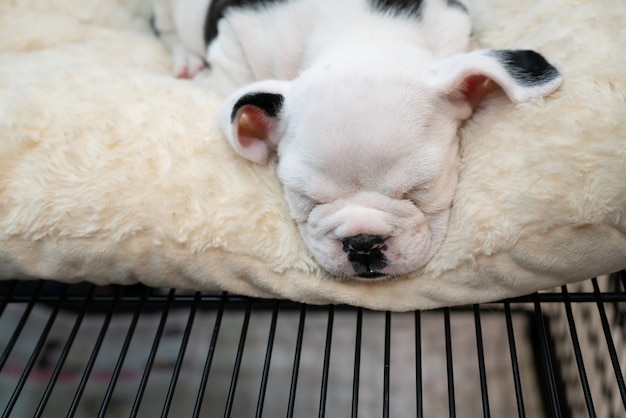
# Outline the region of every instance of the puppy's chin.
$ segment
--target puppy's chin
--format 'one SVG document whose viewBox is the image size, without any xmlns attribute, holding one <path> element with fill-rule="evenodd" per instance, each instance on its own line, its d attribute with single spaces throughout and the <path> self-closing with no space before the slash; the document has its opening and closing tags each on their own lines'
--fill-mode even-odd
<svg viewBox="0 0 626 418">
<path fill-rule="evenodd" d="M 395 265 L 388 268 L 357 273 L 354 269 L 350 267 L 337 269 L 337 266 L 330 265 L 320 262 L 320 258 L 314 256 L 322 268 L 332 275 L 344 279 L 368 282 L 376 282 L 394 279 L 401 276 L 405 276 L 418 270 L 426 265 L 430 259 L 429 258 L 418 264 L 414 264 L 409 266 L 405 266 Z"/>
<path fill-rule="evenodd" d="M 432 258 L 440 246 L 443 236 L 433 235 L 428 225 L 424 224 L 417 230 L 402 231 L 400 235 L 386 238 L 383 243 L 380 250 L 361 251 L 360 249 L 350 249 L 346 241 L 326 236 L 319 240 L 307 235 L 303 235 L 310 251 L 320 266 L 329 273 L 337 277 L 370 282 L 388 280 L 400 276 L 404 276 L 423 268 Z"/>
</svg>

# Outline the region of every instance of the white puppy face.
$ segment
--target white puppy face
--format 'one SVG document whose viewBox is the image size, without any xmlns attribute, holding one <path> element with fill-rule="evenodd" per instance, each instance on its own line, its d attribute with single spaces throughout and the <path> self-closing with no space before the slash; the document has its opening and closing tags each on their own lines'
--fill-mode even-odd
<svg viewBox="0 0 626 418">
<path fill-rule="evenodd" d="M 363 68 L 364 62 L 354 59 L 339 65 L 323 65 L 307 71 L 294 81 L 264 81 L 247 86 L 234 93 L 222 107 L 221 121 L 230 142 L 237 151 L 252 161 L 263 163 L 272 155 L 278 155 L 278 173 L 293 217 L 308 247 L 320 265 L 333 274 L 371 279 L 389 275 L 401 275 L 418 269 L 428 262 L 444 239 L 457 178 L 458 139 L 457 132 L 460 123 L 471 115 L 472 106 L 487 89 L 486 79 L 497 83 L 514 103 L 542 96 L 554 90 L 561 82 L 558 72 L 536 53 L 525 51 L 476 51 L 469 54 L 458 55 L 427 66 L 404 58 L 380 67 Z"/>
</svg>

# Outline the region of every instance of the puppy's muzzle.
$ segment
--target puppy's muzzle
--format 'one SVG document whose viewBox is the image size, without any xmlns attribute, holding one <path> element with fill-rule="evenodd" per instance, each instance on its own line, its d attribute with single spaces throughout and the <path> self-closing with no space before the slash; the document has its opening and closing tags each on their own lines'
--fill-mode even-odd
<svg viewBox="0 0 626 418">
<path fill-rule="evenodd" d="M 387 265 L 387 259 L 384 252 L 387 248 L 385 244 L 385 238 L 377 235 L 358 235 L 342 239 L 343 247 L 343 251 L 347 253 L 348 259 L 358 276 L 364 278 L 377 278 L 385 275 L 378 271 L 382 269 Z"/>
</svg>

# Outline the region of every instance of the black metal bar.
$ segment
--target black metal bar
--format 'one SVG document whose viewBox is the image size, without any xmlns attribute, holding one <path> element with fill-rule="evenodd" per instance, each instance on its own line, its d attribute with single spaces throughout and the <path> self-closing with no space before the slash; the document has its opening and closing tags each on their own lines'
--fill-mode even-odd
<svg viewBox="0 0 626 418">
<path fill-rule="evenodd" d="M 549 341 L 544 322 L 544 318 L 540 303 L 537 299 L 534 303 L 535 315 L 535 324 L 537 328 L 537 336 L 540 352 L 540 360 L 544 370 L 547 393 L 550 408 L 553 415 L 556 418 L 562 417 L 557 388 L 549 345 Z"/>
<path fill-rule="evenodd" d="M 512 321 L 510 302 L 505 302 L 504 305 L 505 315 L 510 353 L 513 377 L 519 418 L 526 418 L 521 382 L 519 366 L 518 361 L 517 354 L 514 331 Z"/>
<path fill-rule="evenodd" d="M 67 417 L 73 417 L 84 392 L 86 385 L 92 371 L 107 332 L 114 313 L 117 308 L 122 291 L 122 287 L 119 287 L 116 292 L 116 296 L 107 313 L 103 322 L 100 332 L 92 350 L 90 357 L 88 361 L 69 409 Z"/>
<path fill-rule="evenodd" d="M 328 317 L 326 337 L 324 356 L 321 388 L 319 410 L 319 418 L 324 418 L 325 416 L 327 397 L 330 362 L 331 352 L 334 317 L 334 306 L 330 306 L 328 310 Z"/>
<path fill-rule="evenodd" d="M 600 297 L 600 291 L 598 285 L 597 280 L 593 278 L 592 282 L 594 290 L 597 296 L 597 306 L 600 316 L 601 322 L 607 345 L 610 358 L 616 378 L 617 384 L 623 405 L 626 411 L 626 385 L 625 385 L 623 373 L 620 366 L 613 339 L 611 335 L 611 331 L 604 306 Z"/>
<path fill-rule="evenodd" d="M 31 298 L 16 327 L 12 334 L 10 339 L 7 344 L 3 353 L 0 357 L 0 372 L 1 372 L 17 341 L 29 317 L 32 310 L 38 301 L 44 284 L 42 280 L 38 286 Z"/>
<path fill-rule="evenodd" d="M 443 311 L 444 315 L 444 328 L 445 336 L 447 373 L 448 385 L 449 413 L 450 417 L 454 418 L 456 415 L 455 398 L 454 379 L 451 335 L 450 316 L 450 309 L 446 307 Z"/>
<path fill-rule="evenodd" d="M 130 417 L 137 417 L 138 412 L 144 395 L 158 349 L 166 324 L 171 307 L 171 303 L 166 303 L 163 310 L 152 345 L 144 370 L 134 402 L 131 410 Z M 172 289 L 169 292 L 170 302 L 176 290 Z"/>
<path fill-rule="evenodd" d="M 306 305 L 301 305 L 300 312 L 300 316 L 297 336 L 295 353 L 290 389 L 288 407 L 287 414 L 287 418 L 292 418 L 295 406 L 295 401 L 301 354 L 306 312 Z"/>
<path fill-rule="evenodd" d="M 41 417 L 56 383 L 74 342 L 89 307 L 89 296 L 93 295 L 96 286 L 92 285 L 88 293 L 88 296 L 85 301 L 83 307 L 78 314 L 58 360 L 36 411 L 33 417 Z"/>
<path fill-rule="evenodd" d="M 596 414 L 590 389 L 584 363 L 579 342 L 578 334 L 574 320 L 568 292 L 566 285 L 561 287 L 564 299 L 564 304 L 574 352 L 582 387 L 588 413 L 590 418 L 595 418 Z"/>
<path fill-rule="evenodd" d="M 118 380 L 130 345 L 140 316 L 142 312 L 145 298 L 148 292 L 148 288 L 146 288 L 144 292 L 144 298 L 141 299 L 137 307 L 134 311 L 133 316 L 119 355 L 103 400 L 99 411 L 98 418 L 104 418 L 113 395 L 114 390 Z"/>
<path fill-rule="evenodd" d="M 24 386 L 43 348 L 49 333 L 64 302 L 64 296 L 66 296 L 69 289 L 69 285 L 66 285 L 57 304 L 51 312 L 47 322 L 38 340 L 19 380 L 4 410 L 2 417 L 8 417 L 11 413 Z"/>
<path fill-rule="evenodd" d="M 181 343 L 170 382 L 165 400 L 165 403 L 162 412 L 162 418 L 164 418 L 168 416 L 179 377 L 191 332 L 198 308 L 200 300 L 199 299 L 199 294 L 197 291 L 196 296 L 196 302 L 191 307 L 187 320 Z"/>
<path fill-rule="evenodd" d="M 209 348 L 203 369 L 201 380 L 195 405 L 194 407 L 193 418 L 198 418 L 202 407 L 202 403 L 206 389 L 211 368 L 218 336 L 221 328 L 221 324 L 227 299 L 227 294 L 224 292 L 221 297 L 219 306 L 217 312 Z"/>
<path fill-rule="evenodd" d="M 261 381 L 255 417 L 257 418 L 261 418 L 262 416 L 266 393 L 270 367 L 276 331 L 279 308 L 279 302 L 274 302 L 274 305 L 269 332 L 264 364 Z"/>
<path fill-rule="evenodd" d="M 542 303 L 562 303 L 562 293 L 543 292 L 538 294 L 533 294 L 500 300 L 499 303 L 506 302 L 515 304 L 524 303 L 532 303 L 537 300 Z M 595 303 L 597 296 L 592 292 L 571 292 L 570 297 L 573 303 Z M 626 292 L 602 292 L 599 296 L 603 302 L 626 302 Z M 32 299 L 32 294 L 9 296 L 0 294 L 0 302 L 23 303 L 29 303 Z M 194 303 L 194 297 L 187 295 L 177 295 L 171 302 L 173 307 L 188 306 Z M 170 303 L 167 296 L 159 295 L 150 295 L 145 301 L 147 305 L 161 305 L 165 303 Z M 96 305 L 113 303 L 113 297 L 105 295 L 95 295 L 91 303 Z M 229 299 L 229 306 L 244 305 L 251 298 L 242 296 L 232 295 Z M 206 304 L 219 303 L 221 295 L 202 295 L 201 303 Z M 84 296 L 69 295 L 66 300 L 69 303 L 81 303 L 85 300 Z M 58 296 L 45 295 L 38 298 L 39 302 L 54 302 L 58 301 Z M 121 301 L 131 304 L 137 304 L 141 298 L 136 296 L 127 296 Z M 275 301 L 271 299 L 253 299 L 255 304 L 264 305 L 270 305 Z M 298 302 L 285 302 L 285 307 L 298 307 Z M 345 305 L 338 305 L 335 309 L 349 309 L 352 307 Z M 468 309 L 463 306 L 451 307 L 451 310 Z"/>
<path fill-rule="evenodd" d="M 422 365 L 421 336 L 421 315 L 420 311 L 415 311 L 415 344 L 416 366 L 416 391 L 417 413 L 417 418 L 423 418 L 423 388 Z"/>
<path fill-rule="evenodd" d="M 502 300 L 513 303 L 526 303 L 538 301 L 541 303 L 562 303 L 562 293 L 556 293 L 546 292 L 542 293 L 534 294 L 513 298 Z M 592 292 L 572 292 L 570 295 L 571 301 L 577 303 L 596 303 L 595 296 Z M 620 292 L 605 292 L 600 295 L 601 300 L 605 302 L 622 302 L 626 301 L 626 293 Z"/>
<path fill-rule="evenodd" d="M 490 408 L 488 395 L 487 380 L 485 364 L 482 330 L 482 329 L 479 305 L 474 305 L 474 315 L 477 350 L 481 390 L 483 410 L 483 416 L 486 418 L 490 418 Z"/>
<path fill-rule="evenodd" d="M 236 355 L 235 363 L 228 395 L 224 416 L 224 418 L 229 418 L 231 414 L 234 401 L 239 374 L 240 369 L 243 356 L 250 318 L 252 301 L 249 300 L 246 307 L 239 343 Z"/>
<path fill-rule="evenodd" d="M 362 327 L 363 309 L 358 307 L 357 312 L 355 346 L 354 364 L 353 373 L 353 382 L 352 399 L 351 418 L 358 418 L 359 391 L 360 383 L 360 369 L 361 355 L 362 333 Z"/>
<path fill-rule="evenodd" d="M 391 341 L 391 314 L 388 310 L 385 314 L 385 333 L 384 356 L 384 369 L 383 402 L 383 418 L 388 418 L 390 411 L 390 363 Z"/>
</svg>

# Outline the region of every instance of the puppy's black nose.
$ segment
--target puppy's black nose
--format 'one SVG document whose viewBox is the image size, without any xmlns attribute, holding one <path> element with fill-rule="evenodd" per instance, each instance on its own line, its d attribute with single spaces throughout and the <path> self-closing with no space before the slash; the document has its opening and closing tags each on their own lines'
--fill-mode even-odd
<svg viewBox="0 0 626 418">
<path fill-rule="evenodd" d="M 383 252 L 386 248 L 385 243 L 385 238 L 377 235 L 358 235 L 346 238 L 342 240 L 343 246 L 343 251 L 347 253 L 349 260 L 357 275 L 364 278 L 374 278 L 384 276 L 377 271 L 383 268 L 387 265 L 387 259 Z"/>
<path fill-rule="evenodd" d="M 358 235 L 342 239 L 343 247 L 344 252 L 350 252 L 354 251 L 367 253 L 373 250 L 382 248 L 385 240 L 383 237 L 376 235 Z"/>
</svg>

